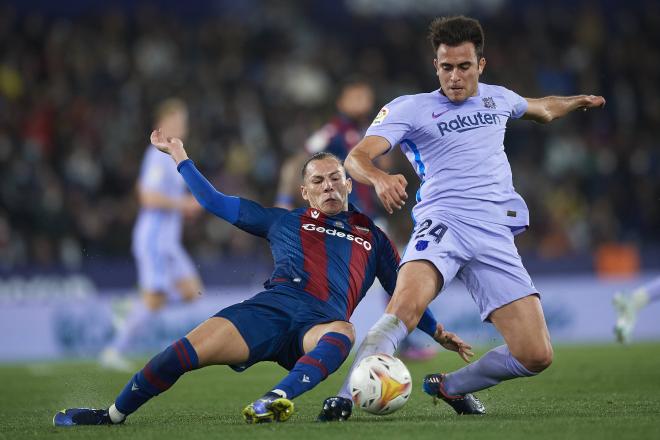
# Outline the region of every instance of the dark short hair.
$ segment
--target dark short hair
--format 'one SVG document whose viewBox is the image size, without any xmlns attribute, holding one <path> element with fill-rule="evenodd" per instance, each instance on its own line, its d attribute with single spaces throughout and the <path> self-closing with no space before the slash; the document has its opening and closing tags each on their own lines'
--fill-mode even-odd
<svg viewBox="0 0 660 440">
<path fill-rule="evenodd" d="M 478 20 L 463 16 L 455 16 L 451 17 L 439 17 L 434 19 L 429 26 L 429 33 L 428 37 L 433 47 L 434 53 L 436 53 L 440 45 L 457 46 L 466 42 L 473 42 L 478 60 L 482 58 L 484 49 L 485 39 L 483 30 Z"/>
<path fill-rule="evenodd" d="M 320 152 L 316 153 L 306 160 L 301 170 L 301 175 L 304 180 L 308 166 L 311 162 L 331 158 L 335 160 L 343 167 L 343 162 L 340 158 L 333 154 L 328 152 Z"/>
</svg>

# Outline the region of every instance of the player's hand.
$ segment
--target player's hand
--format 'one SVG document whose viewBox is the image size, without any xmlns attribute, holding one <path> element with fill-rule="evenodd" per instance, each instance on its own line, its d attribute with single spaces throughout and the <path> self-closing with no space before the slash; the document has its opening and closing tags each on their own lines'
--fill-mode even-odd
<svg viewBox="0 0 660 440">
<path fill-rule="evenodd" d="M 582 104 L 580 108 L 585 111 L 590 108 L 601 108 L 605 106 L 606 102 L 603 96 L 587 95 L 583 95 L 581 104 Z"/>
<path fill-rule="evenodd" d="M 456 334 L 445 330 L 442 324 L 438 323 L 434 337 L 434 340 L 448 350 L 457 352 L 458 354 L 464 361 L 469 363 L 471 358 L 474 354 L 470 345 L 466 343 Z"/>
<path fill-rule="evenodd" d="M 181 139 L 173 137 L 165 137 L 159 128 L 151 132 L 150 139 L 151 143 L 162 152 L 171 156 L 177 164 L 183 160 L 188 158 Z"/>
<path fill-rule="evenodd" d="M 385 209 L 390 214 L 394 213 L 394 208 L 398 210 L 402 209 L 408 196 L 405 190 L 408 182 L 402 174 L 391 175 L 384 173 L 374 182 L 373 182 L 376 193 Z"/>
</svg>

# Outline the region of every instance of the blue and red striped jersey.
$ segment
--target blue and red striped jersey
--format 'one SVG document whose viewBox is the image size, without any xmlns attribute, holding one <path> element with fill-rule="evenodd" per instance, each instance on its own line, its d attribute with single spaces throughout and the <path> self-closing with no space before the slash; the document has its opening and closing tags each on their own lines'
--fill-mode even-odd
<svg viewBox="0 0 660 440">
<path fill-rule="evenodd" d="M 395 288 L 399 258 L 396 248 L 382 230 L 375 225 L 371 219 L 350 205 L 349 210 L 330 217 L 313 208 L 303 208 L 290 211 L 279 208 L 266 208 L 248 199 L 240 199 L 238 218 L 234 225 L 247 232 L 265 238 L 269 241 L 274 261 L 274 271 L 264 286 L 269 289 L 278 286 L 286 286 L 313 296 L 324 302 L 338 314 L 348 320 L 359 302 L 377 277 L 385 290 L 391 295 Z"/>
</svg>

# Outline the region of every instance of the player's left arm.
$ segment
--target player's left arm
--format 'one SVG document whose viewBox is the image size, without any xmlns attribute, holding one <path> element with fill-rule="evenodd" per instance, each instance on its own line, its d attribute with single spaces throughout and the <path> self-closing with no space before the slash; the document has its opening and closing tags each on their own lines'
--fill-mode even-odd
<svg viewBox="0 0 660 440">
<path fill-rule="evenodd" d="M 469 358 L 473 356 L 472 347 L 463 341 L 459 336 L 454 333 L 446 331 L 441 323 L 438 323 L 430 309 L 427 307 L 419 321 L 417 328 L 426 333 L 446 349 L 457 352 L 462 359 L 469 363 Z M 381 244 L 378 255 L 379 259 L 377 273 L 377 277 L 388 294 L 392 297 L 396 285 L 397 271 L 400 259 L 398 252 L 396 248 L 383 231 L 377 229 L 380 236 Z"/>
<path fill-rule="evenodd" d="M 585 111 L 591 108 L 599 108 L 604 106 L 606 101 L 602 96 L 588 95 L 579 95 L 575 96 L 550 96 L 539 98 L 524 98 L 527 102 L 527 110 L 521 118 L 531 120 L 541 123 L 548 123 L 569 113 L 576 110 L 581 110 Z"/>
</svg>

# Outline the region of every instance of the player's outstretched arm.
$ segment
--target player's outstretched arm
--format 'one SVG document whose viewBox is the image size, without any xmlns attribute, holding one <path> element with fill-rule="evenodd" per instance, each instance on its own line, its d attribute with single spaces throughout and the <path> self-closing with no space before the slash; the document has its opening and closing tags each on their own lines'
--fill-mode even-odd
<svg viewBox="0 0 660 440">
<path fill-rule="evenodd" d="M 580 109 L 584 111 L 591 108 L 599 108 L 604 106 L 606 101 L 602 96 L 588 95 L 578 95 L 576 96 L 551 96 L 540 98 L 526 98 L 528 105 L 528 109 L 522 118 L 542 123 L 546 123 L 563 116 L 572 111 Z"/>
<path fill-rule="evenodd" d="M 378 136 L 367 136 L 357 145 L 351 151 L 345 161 L 345 167 L 351 177 L 362 183 L 373 185 L 378 196 L 385 209 L 388 213 L 392 214 L 394 209 L 400 209 L 404 206 L 407 195 L 405 189 L 408 183 L 402 174 L 390 175 L 380 169 L 374 165 L 373 160 L 386 152 L 390 149 L 390 144 L 385 138 Z"/>
<path fill-rule="evenodd" d="M 228 196 L 216 190 L 211 184 L 197 169 L 189 159 L 184 147 L 183 142 L 177 138 L 165 138 L 159 130 L 154 130 L 151 134 L 151 143 L 161 151 L 171 156 L 177 165 L 178 170 L 184 179 L 191 192 L 200 205 L 213 214 L 233 224 L 239 219 L 240 200 L 238 197 Z"/>
</svg>

